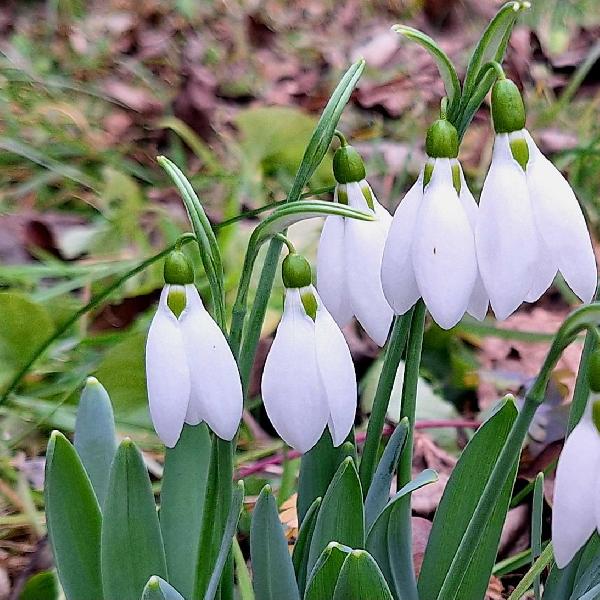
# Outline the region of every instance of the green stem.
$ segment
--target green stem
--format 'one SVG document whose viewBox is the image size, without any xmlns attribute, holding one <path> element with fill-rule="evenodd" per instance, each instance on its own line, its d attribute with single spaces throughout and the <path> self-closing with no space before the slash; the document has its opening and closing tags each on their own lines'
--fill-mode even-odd
<svg viewBox="0 0 600 600">
<path fill-rule="evenodd" d="M 412 467 L 414 432 L 414 425 L 416 418 L 416 408 L 417 388 L 422 349 L 426 309 L 423 301 L 419 300 L 414 309 L 407 346 L 406 359 L 402 393 L 400 420 L 406 418 L 410 425 L 407 433 L 407 437 L 398 464 L 398 482 L 397 489 L 400 489 L 412 480 Z M 397 541 L 399 556 L 395 571 L 398 575 L 403 600 L 418 600 L 418 593 L 412 557 L 411 493 L 404 496 L 399 502 L 400 520 L 400 529 Z"/>
<path fill-rule="evenodd" d="M 119 278 L 111 285 L 95 296 L 84 306 L 78 310 L 49 336 L 35 351 L 30 358 L 19 370 L 9 383 L 6 389 L 0 398 L 0 405 L 4 403 L 8 397 L 18 386 L 29 370 L 41 355 L 63 334 L 84 315 L 98 306 L 129 279 L 163 258 L 178 246 L 188 243 L 196 238 L 193 234 L 189 233 L 183 235 L 175 242 L 157 254 L 145 260 Z"/>
<path fill-rule="evenodd" d="M 382 369 L 374 399 L 372 412 L 369 421 L 360 464 L 360 478 L 365 498 L 369 488 L 375 471 L 379 450 L 380 442 L 386 415 L 397 371 L 406 343 L 414 308 L 403 315 L 395 317 L 390 337 L 388 342 Z"/>
</svg>

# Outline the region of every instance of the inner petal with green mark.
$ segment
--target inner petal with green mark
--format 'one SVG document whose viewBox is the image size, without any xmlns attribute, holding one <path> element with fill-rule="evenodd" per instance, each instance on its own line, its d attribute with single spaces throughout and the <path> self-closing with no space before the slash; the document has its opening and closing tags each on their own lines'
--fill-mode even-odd
<svg viewBox="0 0 600 600">
<path fill-rule="evenodd" d="M 600 433 L 600 400 L 597 400 L 592 402 L 592 420 L 598 432 Z"/>
<path fill-rule="evenodd" d="M 317 307 L 317 303 L 316 299 L 314 295 L 310 289 L 306 289 L 301 292 L 301 300 L 307 315 L 314 321 L 316 319 Z"/>
<path fill-rule="evenodd" d="M 172 285 L 169 290 L 167 300 L 167 304 L 170 309 L 177 318 L 179 318 L 186 306 L 186 296 L 185 287 Z"/>
</svg>

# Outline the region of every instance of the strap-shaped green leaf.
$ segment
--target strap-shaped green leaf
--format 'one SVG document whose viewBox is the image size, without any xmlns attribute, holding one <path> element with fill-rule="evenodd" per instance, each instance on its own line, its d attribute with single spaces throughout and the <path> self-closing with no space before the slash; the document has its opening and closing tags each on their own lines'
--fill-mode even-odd
<svg viewBox="0 0 600 600">
<path fill-rule="evenodd" d="M 46 456 L 45 495 L 45 505 L 48 531 L 60 582 L 68 600 L 104 600 L 103 591 L 100 573 L 100 544 L 102 519 L 98 503 L 88 476 L 74 448 L 62 434 L 56 431 L 51 434 Z"/>
<path fill-rule="evenodd" d="M 104 502 L 108 486 L 111 465 L 115 455 L 117 447 L 114 418 L 111 402 L 106 390 L 95 377 L 90 377 L 87 381 L 79 403 L 75 428 L 74 445 L 87 472 L 101 507 Z"/>
<path fill-rule="evenodd" d="M 398 543 L 403 535 L 408 534 L 403 529 L 404 525 L 400 509 L 400 500 L 407 495 L 426 485 L 436 482 L 438 477 L 435 471 L 427 468 L 414 479 L 400 489 L 381 512 L 368 532 L 366 548 L 377 562 L 394 596 L 398 600 L 402 599 L 402 592 L 404 588 L 403 574 L 405 570 L 397 568 L 400 560 L 407 560 L 407 557 L 399 556 L 405 546 Z M 413 560 L 409 556 L 408 560 Z"/>
<path fill-rule="evenodd" d="M 461 95 L 461 86 L 455 69 L 450 59 L 446 54 L 431 37 L 420 31 L 411 27 L 402 25 L 394 25 L 393 30 L 420 45 L 428 51 L 435 61 L 444 84 L 449 103 L 448 114 L 449 118 L 451 118 L 459 103 Z"/>
<path fill-rule="evenodd" d="M 213 600 L 216 596 L 219 584 L 227 561 L 231 551 L 232 541 L 235 535 L 242 507 L 244 496 L 244 485 L 243 481 L 239 481 L 233 492 L 232 497 L 229 514 L 228 514 L 214 569 L 211 575 L 204 600 Z"/>
<path fill-rule="evenodd" d="M 141 600 L 184 600 L 184 597 L 172 586 L 158 576 L 152 576 L 148 581 L 142 593 Z"/>
<path fill-rule="evenodd" d="M 420 600 L 441 600 L 438 595 L 449 567 L 460 544 L 485 487 L 518 413 L 513 400 L 504 400 L 493 416 L 480 427 L 466 447 L 451 475 L 435 515 L 418 582 Z M 459 588 L 453 591 L 455 598 L 478 598 L 484 596 L 492 569 L 502 528 L 508 508 L 517 466 L 516 461 L 505 485 L 498 493 L 494 510 L 479 538 L 479 544 L 469 548 L 471 560 L 463 575 Z"/>
<path fill-rule="evenodd" d="M 304 594 L 308 575 L 307 570 L 310 546 L 315 527 L 318 514 L 322 500 L 322 497 L 317 497 L 307 512 L 300 528 L 293 552 L 292 560 L 301 597 Z"/>
<path fill-rule="evenodd" d="M 409 426 L 408 419 L 403 419 L 398 425 L 391 436 L 380 460 L 367 495 L 365 503 L 365 518 L 366 530 L 368 531 L 388 502 L 390 498 L 390 492 L 391 484 L 398 461 L 403 447 L 406 440 Z"/>
<path fill-rule="evenodd" d="M 283 529 L 279 519 L 276 502 L 272 494 L 270 486 L 265 486 L 259 496 L 252 517 L 250 544 L 250 550 L 254 580 L 253 582 L 256 600 L 299 600 L 300 596 L 295 579 L 294 570 Z"/>
<path fill-rule="evenodd" d="M 314 447 L 302 456 L 298 484 L 297 510 L 299 521 L 302 524 L 310 508 L 317 497 L 323 497 L 343 460 L 348 456 L 344 445 L 334 447 L 330 433 L 327 428 L 320 439 Z"/>
<path fill-rule="evenodd" d="M 595 532 L 581 554 L 574 580 L 573 590 L 569 596 L 569 600 L 577 600 L 586 593 L 600 583 L 600 536 Z"/>
<path fill-rule="evenodd" d="M 347 557 L 353 549 L 339 544 L 335 542 L 331 542 L 325 549 L 317 561 L 311 573 L 304 600 L 320 600 L 332 598 L 335 590 L 341 569 Z"/>
<path fill-rule="evenodd" d="M 176 446 L 166 450 L 165 463 L 161 491 L 159 516 L 166 557 L 169 580 L 187 599 L 192 597 L 195 581 L 195 570 L 198 558 L 198 551 L 211 449 L 210 437 L 205 423 L 195 426 L 185 425 L 180 438 Z"/>
<path fill-rule="evenodd" d="M 149 476 L 141 454 L 133 442 L 127 438 L 120 444 L 111 469 L 108 492 L 103 512 L 101 557 L 102 565 L 102 579 L 106 600 L 139 600 L 145 586 L 151 576 L 156 575 L 166 579 L 166 564 L 161 533 Z"/>
<path fill-rule="evenodd" d="M 364 517 L 361 486 L 357 471 L 352 457 L 347 457 L 339 467 L 324 497 L 320 508 L 310 546 L 308 565 L 308 571 L 310 572 L 324 549 L 333 541 L 346 545 L 352 548 L 363 548 L 365 542 Z"/>
<path fill-rule="evenodd" d="M 353 550 L 348 556 L 343 564 L 332 600 L 393 600 L 388 586 L 377 564 L 368 552 L 361 550 Z"/>
</svg>

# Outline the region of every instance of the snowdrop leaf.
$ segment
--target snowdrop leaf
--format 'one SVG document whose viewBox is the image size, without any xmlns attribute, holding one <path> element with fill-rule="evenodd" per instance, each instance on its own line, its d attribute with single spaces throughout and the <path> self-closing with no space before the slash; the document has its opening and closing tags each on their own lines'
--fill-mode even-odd
<svg viewBox="0 0 600 600">
<path fill-rule="evenodd" d="M 407 436 L 409 424 L 407 419 L 403 419 L 398 425 L 390 438 L 381 458 L 378 465 L 365 501 L 365 520 L 367 532 L 389 500 L 391 484 L 398 461 Z"/>
<path fill-rule="evenodd" d="M 343 461 L 335 475 L 323 499 L 316 523 L 311 543 L 307 570 L 311 571 L 323 550 L 333 541 L 355 548 L 363 548 L 365 539 L 362 490 L 353 458 L 349 457 Z"/>
<path fill-rule="evenodd" d="M 57 600 L 59 597 L 59 587 L 55 572 L 53 571 L 44 571 L 37 573 L 29 578 L 25 584 L 19 596 L 19 600 Z"/>
<path fill-rule="evenodd" d="M 166 578 L 166 564 L 161 533 L 149 477 L 140 452 L 130 439 L 126 439 L 120 445 L 112 466 L 104 509 L 101 546 L 102 580 L 106 598 L 119 598 L 119 600 L 138 600 L 149 578 L 154 574 Z"/>
<path fill-rule="evenodd" d="M 184 600 L 184 598 L 177 590 L 164 580 L 157 576 L 152 576 L 148 581 L 142 593 L 141 600 Z"/>
<path fill-rule="evenodd" d="M 293 564 L 289 554 L 287 542 L 278 515 L 276 503 L 269 486 L 265 486 L 261 492 L 253 513 L 252 519 L 250 541 L 250 550 L 254 579 L 254 590 L 257 598 L 261 600 L 299 600 L 300 597 L 295 579 Z"/>
<path fill-rule="evenodd" d="M 104 598 L 100 570 L 100 556 L 101 516 L 100 509 L 89 478 L 75 450 L 68 440 L 56 430 L 51 436 L 46 455 L 45 502 L 48 532 L 51 543 L 59 579 L 67 597 L 71 600 L 87 600 L 91 597 L 100 599 Z"/>
<path fill-rule="evenodd" d="M 348 556 L 343 564 L 332 600 L 392 600 L 392 595 L 382 574 L 377 564 L 368 552 L 361 550 L 353 550 Z"/>
<path fill-rule="evenodd" d="M 209 433 L 205 423 L 195 426 L 184 426 L 180 439 L 175 447 L 166 451 L 163 479 L 161 488 L 159 517 L 162 533 L 170 582 L 187 598 L 191 598 L 193 593 L 200 535 L 211 449 Z"/>
<path fill-rule="evenodd" d="M 352 549 L 332 541 L 324 550 L 317 561 L 311 573 L 304 600 L 320 600 L 333 597 L 341 569 L 348 555 Z"/>
<path fill-rule="evenodd" d="M 437 481 L 438 477 L 434 470 L 428 469 L 421 473 L 413 480 L 401 488 L 393 498 L 378 515 L 368 532 L 366 548 L 376 560 L 388 584 L 398 598 L 402 598 L 402 590 L 405 586 L 402 580 L 402 571 L 395 566 L 404 558 L 396 556 L 401 547 L 397 541 L 403 533 L 403 521 L 400 509 L 400 500 L 409 494 L 424 486 Z"/>
<path fill-rule="evenodd" d="M 305 590 L 308 573 L 307 568 L 310 546 L 318 514 L 322 500 L 322 497 L 317 497 L 308 510 L 302 522 L 293 552 L 292 560 L 300 593 L 302 596 Z"/>
<path fill-rule="evenodd" d="M 577 600 L 600 583 L 600 538 L 596 532 L 594 534 L 584 548 L 577 563 L 577 567 L 573 584 L 573 588 L 568 600 Z"/>
<path fill-rule="evenodd" d="M 457 106 L 461 96 L 461 90 L 460 83 L 455 68 L 447 55 L 437 44 L 432 38 L 420 31 L 411 27 L 402 25 L 396 25 L 392 29 L 396 32 L 417 43 L 427 50 L 431 55 L 436 63 L 444 84 L 449 103 L 449 116 L 453 116 L 452 115 Z"/>
<path fill-rule="evenodd" d="M 117 444 L 113 411 L 109 396 L 104 387 L 95 378 L 89 377 L 83 391 L 77 412 L 74 441 L 74 445 L 90 479 L 100 506 L 103 505 L 107 490 L 111 465 L 117 449 Z"/>
<path fill-rule="evenodd" d="M 225 524 L 224 531 L 213 571 L 210 578 L 207 590 L 204 596 L 204 600 L 212 600 L 215 598 L 225 565 L 231 550 L 232 540 L 235 535 L 242 507 L 244 496 L 244 485 L 243 481 L 239 481 L 233 492 L 228 515 Z"/>
<path fill-rule="evenodd" d="M 457 549 L 460 544 L 477 505 L 508 436 L 517 413 L 514 401 L 504 400 L 493 416 L 480 427 L 467 445 L 451 475 L 435 515 L 419 578 L 419 595 L 424 600 L 436 599 Z M 457 589 L 452 591 L 459 597 L 472 598 L 484 597 L 495 558 L 502 528 L 509 505 L 517 467 L 516 462 L 503 488 L 499 491 L 497 503 L 484 531 L 482 531 L 477 545 L 470 549 L 472 558 Z"/>
<path fill-rule="evenodd" d="M 328 429 L 326 429 L 317 444 L 308 452 L 302 456 L 299 476 L 297 508 L 299 521 L 302 524 L 316 498 L 324 496 L 342 461 L 348 456 L 345 445 L 335 448 Z"/>
</svg>

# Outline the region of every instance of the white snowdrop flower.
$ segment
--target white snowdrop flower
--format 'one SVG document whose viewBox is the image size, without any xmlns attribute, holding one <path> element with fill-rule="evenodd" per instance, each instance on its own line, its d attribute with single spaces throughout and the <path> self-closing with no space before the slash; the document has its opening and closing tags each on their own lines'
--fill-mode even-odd
<svg viewBox="0 0 600 600">
<path fill-rule="evenodd" d="M 268 416 L 277 432 L 288 445 L 304 453 L 314 447 L 328 425 L 335 446 L 341 445 L 347 437 L 354 423 L 357 401 L 357 388 L 355 372 L 349 349 L 342 333 L 311 283 L 310 266 L 304 257 L 291 253 L 283 262 L 283 277 L 286 288 L 283 314 L 265 364 L 262 380 L 262 398 Z"/>
<path fill-rule="evenodd" d="M 334 174 L 338 183 L 335 190 L 334 201 L 341 202 L 364 212 L 375 214 L 378 220 L 370 222 L 336 216 L 328 216 L 325 221 L 319 244 L 317 266 L 317 287 L 323 302 L 338 325 L 342 328 L 355 316 L 370 337 L 380 346 L 385 345 L 393 316 L 393 312 L 383 294 L 380 274 L 383 251 L 391 220 L 390 214 L 377 200 L 366 180 L 364 165 L 358 153 L 342 139 L 342 145 L 334 155 Z"/>
<path fill-rule="evenodd" d="M 552 518 L 552 539 L 555 559 L 558 567 L 562 569 L 569 564 L 575 555 L 585 544 L 596 529 L 600 530 L 600 401 L 592 400 L 580 422 L 573 430 L 566 441 L 558 462 L 555 479 Z"/>
<path fill-rule="evenodd" d="M 173 447 L 179 439 L 184 423 L 195 425 L 203 421 L 222 439 L 231 440 L 237 431 L 241 417 L 243 405 L 241 384 L 237 365 L 223 333 L 204 307 L 197 290 L 193 284 L 193 275 L 184 253 L 174 251 L 165 262 L 165 285 L 162 291 L 157 311 L 150 326 L 146 347 L 146 370 L 150 413 L 156 432 L 166 446 Z"/>
<path fill-rule="evenodd" d="M 427 151 L 430 157 L 425 168 L 399 205 L 395 213 L 385 247 L 382 265 L 382 282 L 385 295 L 396 314 L 405 314 L 421 296 L 434 320 L 445 329 L 453 328 L 467 311 L 480 319 L 486 315 L 488 301 L 478 275 L 473 228 L 478 218 L 478 208 L 466 184 L 460 165 L 456 159 L 458 151 L 458 138 L 455 128 L 445 120 L 439 120 L 428 130 Z"/>
<path fill-rule="evenodd" d="M 498 319 L 506 319 L 523 301 L 534 302 L 546 291 L 559 270 L 571 288 L 584 303 L 592 300 L 597 285 L 597 267 L 591 241 L 581 209 L 570 185 L 552 163 L 544 157 L 525 128 L 525 112 L 520 93 L 512 81 L 504 79 L 494 85 L 492 96 L 492 110 L 496 135 L 491 166 L 482 190 L 478 223 L 476 229 L 476 245 L 479 268 L 495 314 Z"/>
</svg>

